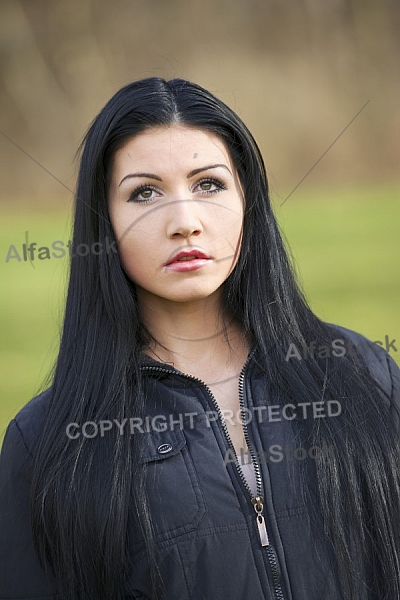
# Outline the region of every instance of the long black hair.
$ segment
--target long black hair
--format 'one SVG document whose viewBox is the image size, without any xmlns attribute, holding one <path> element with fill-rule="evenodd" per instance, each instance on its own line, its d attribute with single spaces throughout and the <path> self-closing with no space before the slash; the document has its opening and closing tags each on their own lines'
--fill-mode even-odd
<svg viewBox="0 0 400 600">
<path fill-rule="evenodd" d="M 147 507 L 143 473 L 139 467 L 140 436 L 122 436 L 110 431 L 108 436 L 71 440 L 65 435 L 66 424 L 144 416 L 145 402 L 139 365 L 146 335 L 140 320 L 134 284 L 128 278 L 112 245 L 116 241 L 107 209 L 107 193 L 114 153 L 129 139 L 150 127 L 178 123 L 214 132 L 227 144 L 246 197 L 242 245 L 237 264 L 223 286 L 223 311 L 239 320 L 258 352 L 259 362 L 268 375 L 272 390 L 284 401 L 341 399 L 345 404 L 343 419 L 314 419 L 306 433 L 313 445 L 321 447 L 324 441 L 334 449 L 329 455 L 321 453 L 315 463 L 319 503 L 327 538 L 332 543 L 342 594 L 351 600 L 377 597 L 388 600 L 400 597 L 399 449 L 387 394 L 370 376 L 362 355 L 314 358 L 300 361 L 285 359 L 291 343 L 300 348 L 314 340 L 329 347 L 339 332 L 321 321 L 310 310 L 298 286 L 271 207 L 265 167 L 258 146 L 246 126 L 232 110 L 206 90 L 184 79 L 165 80 L 153 77 L 131 83 L 117 92 L 93 121 L 83 141 L 75 205 L 73 248 L 100 243 L 110 251 L 72 258 L 62 338 L 50 394 L 51 401 L 36 448 L 31 501 L 34 542 L 43 566 L 53 570 L 65 600 L 122 599 L 123 582 L 129 565 L 127 530 L 133 511 L 140 514 L 153 580 L 153 598 L 157 598 L 159 579 L 149 511 Z M 366 593 L 367 569 L 373 572 L 370 596 Z"/>
</svg>

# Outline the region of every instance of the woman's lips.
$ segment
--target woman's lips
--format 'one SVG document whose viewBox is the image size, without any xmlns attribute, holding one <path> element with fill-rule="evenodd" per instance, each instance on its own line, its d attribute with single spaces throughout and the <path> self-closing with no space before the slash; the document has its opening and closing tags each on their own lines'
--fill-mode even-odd
<svg viewBox="0 0 400 600">
<path fill-rule="evenodd" d="M 185 248 L 177 249 L 169 258 L 165 266 L 166 270 L 177 272 L 183 272 L 197 270 L 203 267 L 212 260 L 201 248 L 189 248 Z"/>
<path fill-rule="evenodd" d="M 183 260 L 178 260 L 171 263 L 165 265 L 165 269 L 169 271 L 179 272 L 183 272 L 195 270 L 199 269 L 203 267 L 207 264 L 211 262 L 211 259 L 199 258 L 195 258 L 191 259 Z"/>
</svg>

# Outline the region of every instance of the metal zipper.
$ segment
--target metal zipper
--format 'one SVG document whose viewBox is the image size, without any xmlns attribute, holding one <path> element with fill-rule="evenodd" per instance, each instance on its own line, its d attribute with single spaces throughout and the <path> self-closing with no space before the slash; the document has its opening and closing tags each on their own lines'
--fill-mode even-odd
<svg viewBox="0 0 400 600">
<path fill-rule="evenodd" d="M 256 523 L 259 535 L 261 546 L 265 547 L 272 575 L 275 600 L 284 600 L 283 593 L 280 582 L 281 576 L 275 552 L 270 543 L 263 513 L 263 490 L 261 472 L 257 457 L 250 442 L 247 427 L 247 422 L 244 416 L 244 379 L 246 369 L 255 351 L 255 348 L 249 355 L 239 375 L 239 401 L 242 419 L 242 423 L 245 440 L 250 453 L 256 477 L 257 489 L 257 496 L 253 497 L 252 492 L 248 484 L 240 465 L 224 419 L 219 406 L 212 392 L 205 382 L 194 376 L 177 371 L 154 366 L 142 366 L 141 371 L 154 371 L 166 373 L 174 375 L 179 375 L 198 383 L 206 390 L 212 401 L 222 425 L 223 430 L 229 445 L 235 457 L 235 466 L 242 482 L 250 497 L 250 500 L 256 513 Z"/>
</svg>

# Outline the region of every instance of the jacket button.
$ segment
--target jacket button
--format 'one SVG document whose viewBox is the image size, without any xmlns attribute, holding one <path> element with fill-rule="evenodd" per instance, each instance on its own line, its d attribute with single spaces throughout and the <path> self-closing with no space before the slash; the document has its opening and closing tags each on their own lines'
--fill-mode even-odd
<svg viewBox="0 0 400 600">
<path fill-rule="evenodd" d="M 173 450 L 172 445 L 168 444 L 169 443 L 164 443 L 157 448 L 158 453 L 163 454 L 165 454 Z"/>
</svg>

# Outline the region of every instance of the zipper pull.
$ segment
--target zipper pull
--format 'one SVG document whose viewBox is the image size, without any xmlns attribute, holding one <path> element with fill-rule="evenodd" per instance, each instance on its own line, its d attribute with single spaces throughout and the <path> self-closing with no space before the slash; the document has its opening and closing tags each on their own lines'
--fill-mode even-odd
<svg viewBox="0 0 400 600">
<path fill-rule="evenodd" d="M 256 521 L 258 528 L 261 544 L 263 547 L 269 545 L 269 540 L 264 518 L 262 514 L 263 508 L 263 498 L 259 496 L 251 499 L 253 505 L 256 513 Z"/>
</svg>

